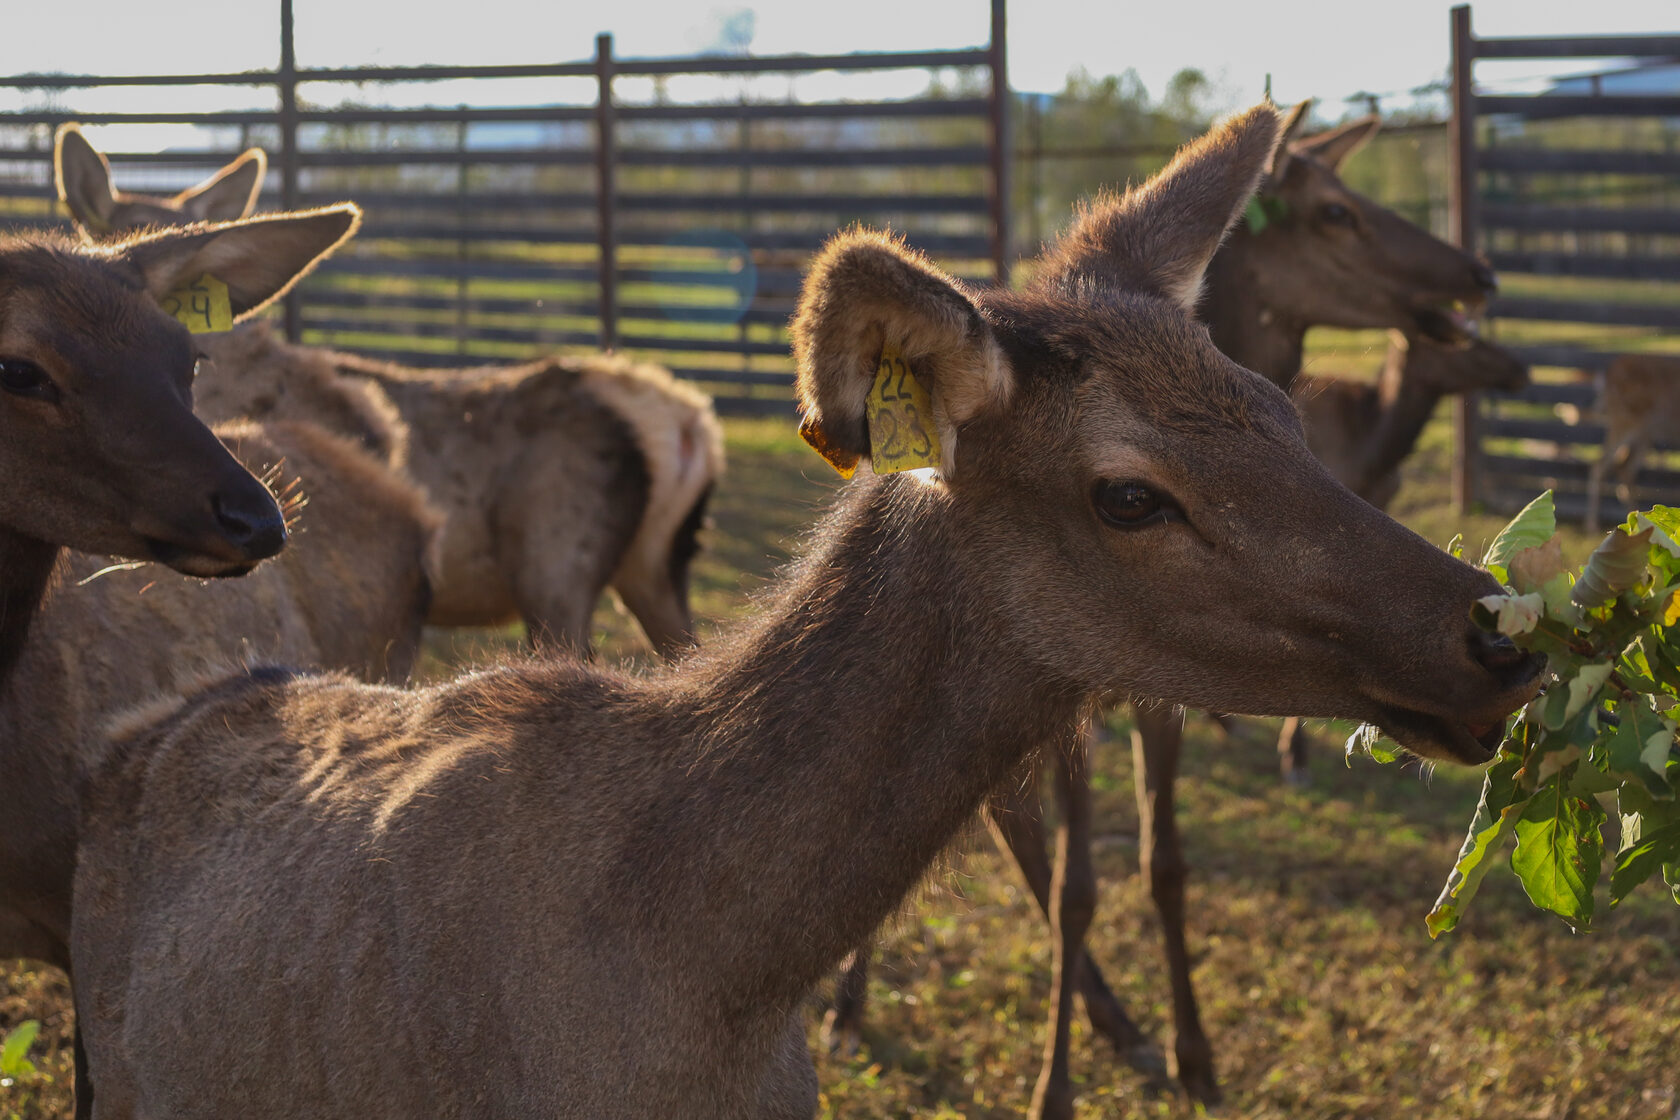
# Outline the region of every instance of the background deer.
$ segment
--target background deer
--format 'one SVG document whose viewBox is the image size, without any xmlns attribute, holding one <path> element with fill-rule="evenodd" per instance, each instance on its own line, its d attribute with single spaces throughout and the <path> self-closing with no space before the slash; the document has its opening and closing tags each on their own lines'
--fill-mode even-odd
<svg viewBox="0 0 1680 1120">
<path fill-rule="evenodd" d="M 194 576 L 239 575 L 280 550 L 286 540 L 283 518 L 271 494 L 235 460 L 190 411 L 196 349 L 187 329 L 159 309 L 156 299 L 209 271 L 227 282 L 232 312 L 241 317 L 261 308 L 352 233 L 360 216 L 353 206 L 133 237 L 96 249 L 53 237 L 0 237 L 0 479 L 0 680 L 18 657 L 62 546 L 162 562 Z"/>
<path fill-rule="evenodd" d="M 1680 356 L 1653 354 L 1623 354 L 1606 367 L 1599 406 L 1606 427 L 1602 453 L 1589 470 L 1586 531 L 1598 533 L 1604 476 L 1613 468 L 1617 474 L 1617 500 L 1629 508 L 1638 507 L 1635 485 L 1641 466 L 1658 438 L 1668 438 L 1680 431 Z"/>
<path fill-rule="evenodd" d="M 1160 177 L 1101 211 L 1129 252 L 1060 255 L 1031 292 L 971 291 L 886 237 L 860 230 L 838 237 L 810 269 L 794 330 L 805 432 L 836 466 L 870 457 L 865 411 L 882 347 L 893 344 L 930 387 L 943 458 L 929 477 L 859 473 L 760 614 L 706 651 L 640 679 L 565 661 L 508 666 L 414 693 L 265 671 L 222 681 L 112 747 L 91 775 L 71 937 L 101 1116 L 810 1116 L 817 1097 L 798 1013 L 807 990 L 892 909 L 988 793 L 1048 738 L 1068 740 L 1097 696 L 1120 691 L 1242 711 L 1336 713 L 1377 720 L 1424 757 L 1481 762 L 1502 716 L 1531 694 L 1538 665 L 1466 619 L 1492 580 L 1425 543 L 1337 485 L 1307 451 L 1287 397 L 1220 354 L 1188 317 L 1206 262 L 1259 179 L 1278 133 L 1274 111 L 1262 106 L 1187 149 Z M 869 836 L 870 859 L 835 859 Z"/>
<path fill-rule="evenodd" d="M 531 637 L 587 650 L 592 612 L 609 585 L 635 615 L 657 652 L 670 656 L 693 640 L 687 578 L 710 493 L 725 464 L 721 428 L 706 397 L 658 367 L 613 357 L 546 359 L 518 366 L 439 371 L 417 370 L 287 343 L 250 327 L 211 344 L 216 369 L 201 395 L 200 414 L 212 419 L 280 417 L 320 422 L 377 447 L 389 447 L 407 433 L 415 450 L 407 466 L 446 516 L 431 622 L 444 626 L 492 626 L 523 619 Z M 123 227 L 124 221 L 180 221 L 179 199 L 215 194 L 244 164 L 237 160 L 205 185 L 171 199 L 116 192 L 108 164 L 70 124 L 61 130 L 55 152 L 60 198 L 89 233 Z"/>
<path fill-rule="evenodd" d="M 1313 137 L 1293 139 L 1312 106 L 1304 101 L 1291 111 L 1254 203 L 1212 258 L 1196 312 L 1223 353 L 1287 389 L 1300 372 L 1306 330 L 1313 325 L 1413 330 L 1421 315 L 1441 319 L 1444 304 L 1479 305 L 1495 284 L 1493 274 L 1479 261 L 1346 187 L 1336 169 L 1379 130 L 1373 117 Z M 1161 917 L 1174 1009 L 1173 1069 L 1180 1083 L 1196 1100 L 1213 1101 L 1219 1096 L 1211 1051 L 1196 1007 L 1184 929 L 1184 864 L 1172 807 L 1181 739 L 1180 717 L 1168 707 L 1141 705 L 1134 708 L 1134 765 L 1142 836 L 1139 858 Z M 1088 845 L 1089 796 L 1082 762 L 1064 759 L 1053 786 L 1062 805 L 1054 868 L 1048 859 L 1036 784 L 1001 790 L 986 812 L 995 838 L 1007 846 L 1041 906 L 1071 908 L 1065 916 L 1052 915 L 1053 939 L 1082 938 L 1094 912 L 1096 889 Z M 1144 1037 L 1081 950 L 1070 955 L 1066 973 L 1058 965 L 1054 991 L 1074 982 L 1095 1027 L 1124 1057 L 1152 1073 L 1155 1062 Z M 1071 999 L 1053 1000 L 1046 1052 L 1032 1114 L 1058 1119 L 1071 1114 L 1066 1048 Z M 854 956 L 823 1026 L 826 1039 L 839 1049 L 856 1046 L 870 950 L 865 946 Z M 1126 249 L 1097 206 L 1078 218 L 1057 252 L 1123 254 Z M 1291 734 L 1280 740 L 1280 756 L 1288 766 L 1300 759 Z"/>
</svg>

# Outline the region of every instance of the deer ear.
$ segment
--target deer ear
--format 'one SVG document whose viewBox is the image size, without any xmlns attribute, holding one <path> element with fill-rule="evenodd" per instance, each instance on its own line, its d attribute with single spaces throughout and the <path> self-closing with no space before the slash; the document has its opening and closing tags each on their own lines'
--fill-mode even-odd
<svg viewBox="0 0 1680 1120">
<path fill-rule="evenodd" d="M 1242 212 L 1270 162 L 1280 133 L 1277 111 L 1267 103 L 1244 112 L 1181 149 L 1170 164 L 1152 179 L 1122 196 L 1106 195 L 1083 209 L 1066 235 L 1046 256 L 1035 287 L 1063 285 L 1083 279 L 1167 298 L 1189 311 L 1195 308 L 1206 268 L 1234 219 Z"/>
<path fill-rule="evenodd" d="M 1337 128 L 1296 142 L 1293 146 L 1294 153 L 1312 155 L 1334 172 L 1346 159 L 1372 139 L 1381 128 L 1381 120 L 1375 116 L 1368 116 Z"/>
<path fill-rule="evenodd" d="M 1279 138 L 1274 150 L 1268 173 L 1269 179 L 1274 183 L 1280 183 L 1287 171 L 1294 139 L 1309 117 L 1314 101 L 1310 98 L 1295 105 L 1284 118 Z"/>
<path fill-rule="evenodd" d="M 55 138 L 54 169 L 58 194 L 75 222 L 92 232 L 110 231 L 110 218 L 116 204 L 108 160 L 87 141 L 76 123 L 67 122 L 60 126 Z"/>
<path fill-rule="evenodd" d="M 184 214 L 197 221 L 231 221 L 245 218 L 255 206 L 266 171 L 266 155 L 261 148 L 251 148 L 203 183 L 178 194 L 174 200 Z"/>
<path fill-rule="evenodd" d="M 342 203 L 325 209 L 272 215 L 226 223 L 188 226 L 143 234 L 112 246 L 114 255 L 139 270 L 147 291 L 157 298 L 208 273 L 227 285 L 235 319 L 254 313 L 289 290 L 293 284 L 355 233 L 362 213 L 354 204 Z"/>
<path fill-rule="evenodd" d="M 836 236 L 817 257 L 806 276 L 791 329 L 797 369 L 797 395 L 803 418 L 801 433 L 836 469 L 848 474 L 870 451 L 865 409 L 884 347 L 896 346 L 905 363 L 929 389 L 941 441 L 942 471 L 948 475 L 954 470 L 958 426 L 1009 397 L 1014 377 L 991 329 L 956 281 L 897 239 L 879 232 L 856 228 Z"/>
</svg>

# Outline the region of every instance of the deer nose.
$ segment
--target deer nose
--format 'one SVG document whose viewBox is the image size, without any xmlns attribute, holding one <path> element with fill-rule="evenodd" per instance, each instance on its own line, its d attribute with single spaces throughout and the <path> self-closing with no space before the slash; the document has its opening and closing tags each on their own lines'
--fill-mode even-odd
<svg viewBox="0 0 1680 1120">
<path fill-rule="evenodd" d="M 1497 290 L 1498 286 L 1497 277 L 1491 267 L 1480 261 L 1473 261 L 1471 268 L 1471 274 L 1473 282 L 1485 291 L 1492 292 Z"/>
<path fill-rule="evenodd" d="M 1543 656 L 1522 651 L 1507 636 L 1472 626 L 1469 633 L 1470 655 L 1503 687 L 1514 687 L 1528 683 L 1539 673 L 1544 664 Z"/>
<path fill-rule="evenodd" d="M 255 487 L 250 493 L 212 494 L 211 505 L 216 521 L 224 536 L 253 562 L 274 556 L 284 548 L 287 537 L 285 520 L 277 505 L 265 488 Z"/>
</svg>

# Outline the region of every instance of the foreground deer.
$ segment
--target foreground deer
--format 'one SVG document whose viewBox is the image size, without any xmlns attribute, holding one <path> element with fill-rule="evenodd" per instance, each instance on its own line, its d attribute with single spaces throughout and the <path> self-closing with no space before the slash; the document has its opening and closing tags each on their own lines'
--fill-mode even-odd
<svg viewBox="0 0 1680 1120">
<path fill-rule="evenodd" d="M 359 215 L 352 206 L 327 210 L 131 237 L 96 249 L 51 236 L 0 238 L 0 502 L 0 681 L 16 661 L 46 593 L 61 546 L 156 561 L 195 576 L 241 575 L 282 548 L 286 538 L 283 518 L 273 498 L 190 412 L 197 350 L 186 328 L 158 308 L 157 299 L 211 271 L 227 283 L 232 314 L 244 316 L 262 307 L 352 232 Z"/>
<path fill-rule="evenodd" d="M 895 346 L 929 386 L 942 457 L 927 477 L 859 473 L 758 617 L 673 668 L 638 679 L 563 660 L 507 666 L 413 693 L 262 670 L 212 686 L 114 746 L 89 777 L 71 944 L 101 1116 L 797 1117 L 812 1114 L 817 1095 L 798 1011 L 805 993 L 894 907 L 990 790 L 1049 737 L 1069 740 L 1097 697 L 1123 691 L 1239 711 L 1333 713 L 1376 720 L 1423 757 L 1482 762 L 1506 713 L 1531 695 L 1538 665 L 1467 622 L 1470 603 L 1496 586 L 1347 493 L 1308 453 L 1286 395 L 1221 355 L 1188 316 L 1207 260 L 1258 180 L 1278 134 L 1275 112 L 1261 106 L 1188 148 L 1160 177 L 1094 214 L 1130 251 L 1059 254 L 1031 292 L 971 291 L 885 236 L 860 230 L 835 238 L 809 272 L 793 331 L 806 433 L 844 468 L 871 456 L 864 414 L 883 346 Z M 866 834 L 870 859 L 842 859 Z"/>
<path fill-rule="evenodd" d="M 1585 526 L 1589 533 L 1599 532 L 1601 500 L 1605 475 L 1613 468 L 1617 477 L 1616 498 L 1626 507 L 1637 508 L 1636 480 L 1642 464 L 1658 439 L 1670 439 L 1680 432 L 1680 355 L 1625 354 L 1614 359 L 1606 369 L 1599 407 L 1605 423 L 1604 451 L 1589 469 Z"/>
<path fill-rule="evenodd" d="M 1409 329 L 1447 303 L 1479 304 L 1494 285 L 1492 273 L 1474 258 L 1350 190 L 1336 174 L 1340 164 L 1374 136 L 1380 123 L 1372 117 L 1311 138 L 1293 139 L 1312 105 L 1306 101 L 1292 109 L 1255 201 L 1212 259 L 1197 312 L 1223 353 L 1287 389 L 1299 374 L 1307 328 L 1317 324 L 1357 328 Z M 1068 970 L 1058 969 L 1055 991 L 1077 986 L 1095 1029 L 1140 1065 L 1153 1065 L 1144 1037 L 1079 947 L 1094 910 L 1096 886 L 1088 848 L 1088 792 L 1082 762 L 1065 759 L 1054 784 L 1063 811 L 1054 870 L 1044 852 L 1046 843 L 1035 785 L 1003 791 L 987 813 L 995 837 L 1010 850 L 1042 907 L 1067 906 L 1070 912 L 1052 920 L 1058 944 L 1069 940 Z M 1173 1066 L 1190 1095 L 1206 1101 L 1218 1097 L 1211 1050 L 1199 1020 L 1190 978 L 1183 909 L 1184 865 L 1172 809 L 1182 728 L 1170 707 L 1140 706 L 1135 710 L 1134 763 L 1142 835 L 1140 859 L 1160 914 L 1174 1002 Z M 1071 1111 L 1066 1048 L 1072 995 L 1054 1000 L 1033 1113 L 1057 1120 Z M 863 947 L 854 957 L 823 1027 L 830 1044 L 845 1050 L 857 1045 L 870 949 Z M 1100 218 L 1080 217 L 1063 244 L 1091 254 L 1126 251 Z M 1281 757 L 1293 764 L 1300 756 L 1286 750 Z"/>
<path fill-rule="evenodd" d="M 257 324 L 209 344 L 215 368 L 200 392 L 199 413 L 213 420 L 275 417 L 314 421 L 359 439 L 400 463 L 413 443 L 407 467 L 446 516 L 431 622 L 444 626 L 491 626 L 522 619 L 531 637 L 587 650 L 593 609 L 609 585 L 635 615 L 656 650 L 669 657 L 693 640 L 687 576 L 711 491 L 723 469 L 722 430 L 707 398 L 660 368 L 609 356 L 546 359 L 518 366 L 442 371 L 412 369 L 284 342 Z M 171 199 L 115 191 L 108 164 L 72 124 L 62 126 L 55 151 L 60 196 L 76 220 L 93 235 L 131 223 L 182 221 L 181 198 L 225 200 L 250 152 L 200 187 Z"/>
</svg>

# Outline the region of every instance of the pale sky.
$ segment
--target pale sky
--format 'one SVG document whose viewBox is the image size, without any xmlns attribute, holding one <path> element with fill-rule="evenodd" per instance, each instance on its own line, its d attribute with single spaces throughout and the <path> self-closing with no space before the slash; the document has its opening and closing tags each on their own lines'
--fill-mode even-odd
<svg viewBox="0 0 1680 1120">
<path fill-rule="evenodd" d="M 1198 66 L 1214 79 L 1229 108 L 1258 100 L 1268 71 L 1280 103 L 1316 95 L 1328 117 L 1340 115 L 1343 97 L 1360 90 L 1396 95 L 1443 76 L 1448 62 L 1448 0 L 1394 0 L 1332 4 L 1319 0 L 1178 0 L 1122 3 L 1117 0 L 1014 0 L 1009 16 L 1010 81 L 1018 90 L 1055 91 L 1075 67 L 1099 76 L 1134 68 L 1153 95 L 1179 67 Z M 415 0 L 294 0 L 300 66 L 436 63 L 513 63 L 578 60 L 591 55 L 596 32 L 611 31 L 620 56 L 688 55 L 715 42 L 721 21 L 744 8 L 754 10 L 753 54 L 971 47 L 985 42 L 990 17 L 986 0 L 746 0 L 607 0 L 589 5 L 572 0 L 480 0 L 444 5 Z M 152 73 L 265 68 L 275 63 L 278 0 L 238 0 L 166 9 L 193 20 L 159 19 L 156 6 L 129 0 L 78 0 L 69 19 L 64 5 L 7 0 L 0 72 Z M 1473 6 L 1476 31 L 1489 35 L 1680 31 L 1680 4 L 1673 0 L 1486 0 Z M 1553 72 L 1545 62 L 1479 68 L 1479 79 L 1497 82 Z M 878 93 L 905 96 L 925 84 L 925 75 L 881 76 Z M 126 108 L 162 107 L 180 94 L 132 90 L 122 93 Z M 802 97 L 868 93 L 805 80 L 795 88 Z M 434 89 L 431 100 L 447 104 L 473 93 Z M 69 94 L 65 103 L 91 110 L 83 94 Z M 493 101 L 536 94 L 527 87 Z"/>
</svg>

